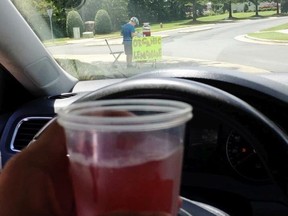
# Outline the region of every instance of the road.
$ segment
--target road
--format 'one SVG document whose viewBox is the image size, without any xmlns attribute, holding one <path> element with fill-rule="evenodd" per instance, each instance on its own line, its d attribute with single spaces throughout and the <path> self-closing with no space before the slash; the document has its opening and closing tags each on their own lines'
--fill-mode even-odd
<svg viewBox="0 0 288 216">
<path fill-rule="evenodd" d="M 207 25 L 204 29 L 196 29 L 201 31 L 196 31 L 194 27 L 158 33 L 164 35 L 163 42 L 163 56 L 171 58 L 189 59 L 194 62 L 204 60 L 241 65 L 257 68 L 276 73 L 281 72 L 287 72 L 288 64 L 288 48 L 287 44 L 279 43 L 262 43 L 245 39 L 244 35 L 248 33 L 253 32 L 282 24 L 288 23 L 288 17 L 274 17 L 270 18 L 245 20 L 241 21 L 229 21 L 211 25 Z M 86 42 L 69 44 L 69 45 L 49 47 L 49 50 L 55 55 L 80 55 L 83 57 L 86 55 L 94 55 L 99 57 L 109 53 L 108 47 L 104 43 L 88 40 Z M 112 42 L 112 50 L 118 50 L 123 49 L 120 38 Z M 125 61 L 124 56 L 122 56 L 122 60 Z"/>
<path fill-rule="evenodd" d="M 273 72 L 287 72 L 288 64 L 288 58 L 287 45 L 280 44 L 252 43 L 247 41 L 239 40 L 240 36 L 263 29 L 281 24 L 288 23 L 288 17 L 282 17 L 280 18 L 274 18 L 253 20 L 249 20 L 234 22 L 217 24 L 212 28 L 210 30 L 197 32 L 185 32 L 171 35 L 165 42 L 163 53 L 170 56 L 185 57 L 197 59 L 201 59 L 247 65 L 267 70 Z"/>
</svg>

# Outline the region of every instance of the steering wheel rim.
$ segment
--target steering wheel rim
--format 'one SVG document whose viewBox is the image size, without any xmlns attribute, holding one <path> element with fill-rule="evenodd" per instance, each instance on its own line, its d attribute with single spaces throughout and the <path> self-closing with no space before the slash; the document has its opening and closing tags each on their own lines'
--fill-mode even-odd
<svg viewBox="0 0 288 216">
<path fill-rule="evenodd" d="M 195 81 L 178 78 L 171 78 L 160 77 L 154 78 L 129 79 L 124 81 L 101 89 L 85 95 L 76 101 L 76 103 L 86 101 L 107 99 L 122 98 L 162 98 L 180 100 L 192 104 L 193 108 L 196 106 L 209 112 L 213 112 L 225 121 L 232 125 L 239 130 L 243 130 L 243 126 L 247 127 L 245 130 L 246 136 L 257 139 L 254 147 L 260 155 L 262 161 L 266 166 L 267 170 L 272 170 L 271 176 L 287 198 L 287 192 L 286 190 L 287 184 L 286 180 L 288 167 L 287 153 L 288 147 L 288 139 L 285 133 L 274 123 L 268 118 L 260 112 L 244 101 L 220 89 L 201 83 Z M 191 123 L 194 123 L 192 118 Z M 262 156 L 267 154 L 267 157 Z"/>
</svg>

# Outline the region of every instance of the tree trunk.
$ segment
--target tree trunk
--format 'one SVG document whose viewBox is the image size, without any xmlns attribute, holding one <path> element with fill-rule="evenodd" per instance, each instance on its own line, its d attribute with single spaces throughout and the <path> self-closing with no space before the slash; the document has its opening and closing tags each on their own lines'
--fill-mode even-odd
<svg viewBox="0 0 288 216">
<path fill-rule="evenodd" d="M 255 3 L 255 10 L 256 14 L 254 15 L 259 16 L 258 9 L 258 1 L 256 0 Z"/>
<path fill-rule="evenodd" d="M 232 13 L 232 1 L 229 1 L 229 17 L 230 19 L 233 18 Z"/>
<path fill-rule="evenodd" d="M 193 8 L 193 22 L 196 22 L 197 20 L 197 13 L 196 4 L 196 0 L 192 0 Z"/>
<path fill-rule="evenodd" d="M 276 1 L 277 15 L 281 14 L 280 13 L 279 8 L 279 0 L 276 0 Z"/>
</svg>

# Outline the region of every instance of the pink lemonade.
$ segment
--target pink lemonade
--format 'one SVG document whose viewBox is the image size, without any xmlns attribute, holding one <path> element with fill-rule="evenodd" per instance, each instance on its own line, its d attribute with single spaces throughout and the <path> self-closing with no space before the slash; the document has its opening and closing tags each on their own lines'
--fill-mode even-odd
<svg viewBox="0 0 288 216">
<path fill-rule="evenodd" d="M 178 200 L 180 180 L 180 176 L 182 164 L 182 147 L 178 147 L 159 159 L 147 161 L 143 163 L 126 166 L 112 166 L 82 163 L 80 160 L 71 161 L 71 171 L 73 179 L 78 216 L 95 216 L 122 215 L 117 213 L 121 212 L 133 214 L 133 212 L 164 212 L 172 214 L 172 216 L 176 216 L 178 212 Z"/>
</svg>

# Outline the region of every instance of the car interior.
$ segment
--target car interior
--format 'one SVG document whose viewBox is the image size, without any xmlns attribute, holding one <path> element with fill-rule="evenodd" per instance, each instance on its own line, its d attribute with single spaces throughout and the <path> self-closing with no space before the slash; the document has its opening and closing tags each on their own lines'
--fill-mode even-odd
<svg viewBox="0 0 288 216">
<path fill-rule="evenodd" d="M 274 73 L 253 74 L 225 68 L 197 67 L 153 68 L 148 72 L 142 73 L 125 78 L 112 78 L 97 80 L 78 80 L 62 68 L 9 0 L 1 0 L 0 5 L 0 146 L 2 168 L 15 155 L 21 152 L 29 143 L 34 136 L 48 121 L 57 116 L 58 110 L 73 103 L 96 100 L 132 98 L 156 98 L 177 100 L 191 104 L 193 108 L 193 117 L 187 124 L 185 135 L 185 150 L 183 163 L 181 187 L 181 196 L 188 199 L 210 205 L 223 211 L 232 216 L 269 216 L 273 215 L 277 216 L 288 215 L 288 72 Z M 208 209 L 203 215 L 214 215 Z"/>
</svg>

